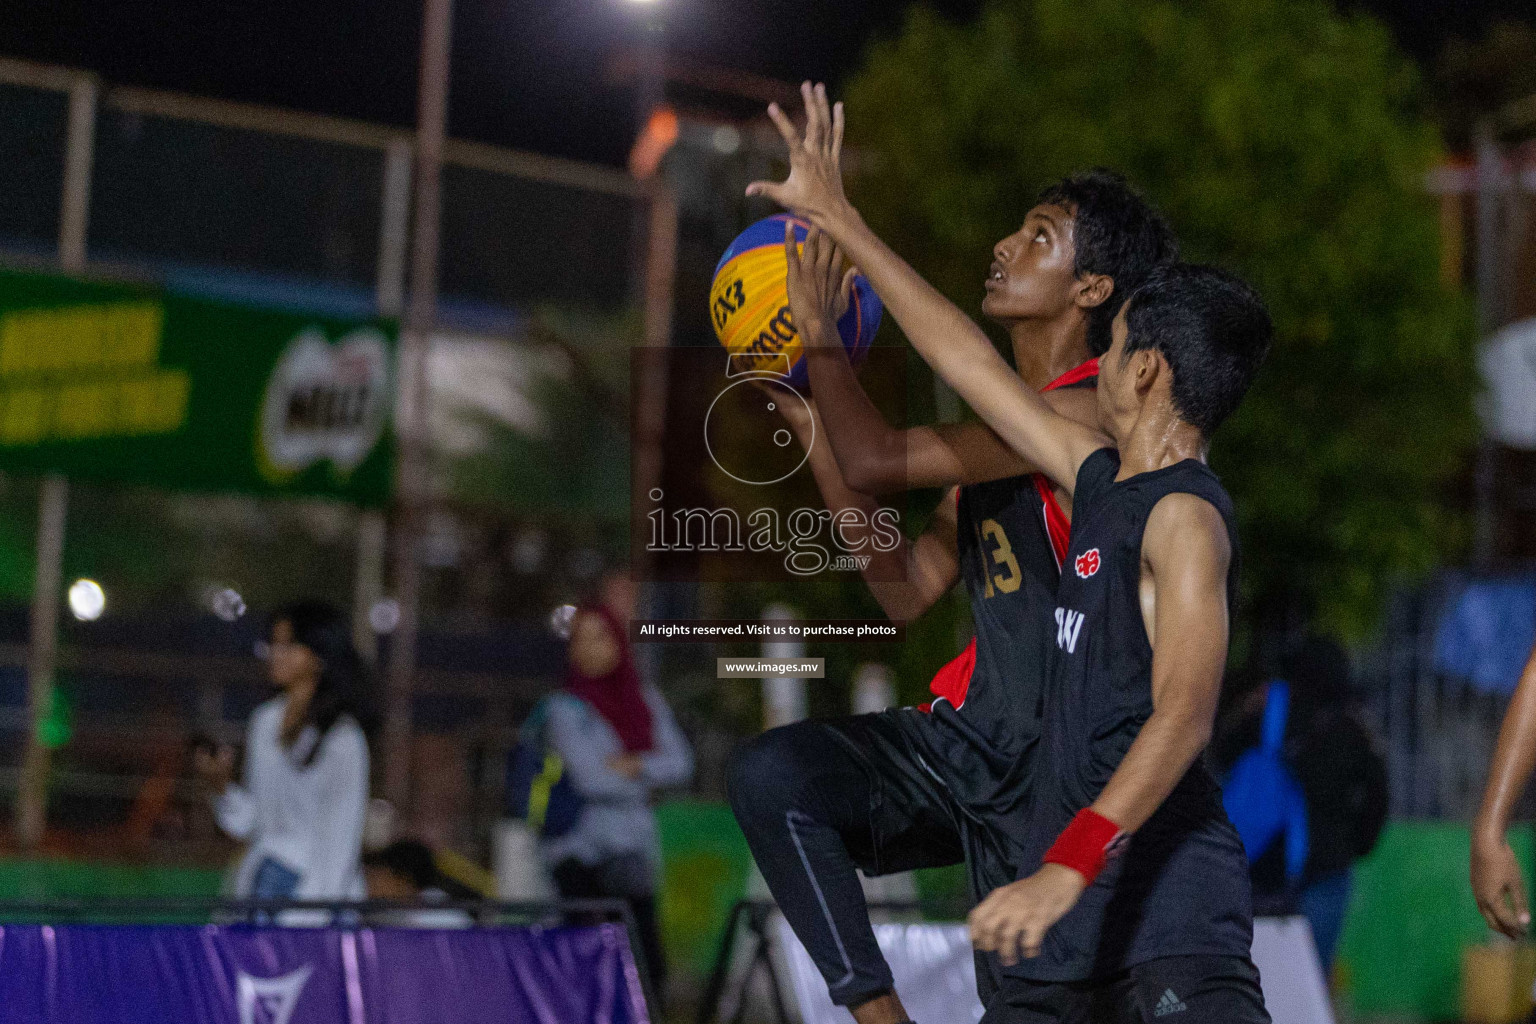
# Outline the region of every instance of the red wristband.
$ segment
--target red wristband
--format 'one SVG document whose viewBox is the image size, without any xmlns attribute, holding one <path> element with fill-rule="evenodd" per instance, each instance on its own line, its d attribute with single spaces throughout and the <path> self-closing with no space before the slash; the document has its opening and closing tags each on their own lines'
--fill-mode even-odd
<svg viewBox="0 0 1536 1024">
<path fill-rule="evenodd" d="M 1104 867 L 1109 857 L 1117 851 L 1117 845 L 1125 834 L 1114 822 L 1089 808 L 1084 808 L 1077 813 L 1044 856 L 1043 862 L 1059 864 L 1079 872 L 1091 884 Z"/>
</svg>

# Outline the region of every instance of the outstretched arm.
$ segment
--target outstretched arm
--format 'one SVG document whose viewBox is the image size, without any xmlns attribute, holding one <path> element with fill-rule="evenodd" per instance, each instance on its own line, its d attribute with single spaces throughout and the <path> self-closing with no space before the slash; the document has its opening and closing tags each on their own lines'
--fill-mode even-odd
<svg viewBox="0 0 1536 1024">
<path fill-rule="evenodd" d="M 1482 803 L 1472 832 L 1471 881 L 1478 906 L 1489 926 L 1514 939 L 1523 936 L 1531 922 L 1521 867 L 1506 838 L 1510 817 L 1536 766 L 1536 648 L 1533 648 L 1503 722 Z"/>
<path fill-rule="evenodd" d="M 1143 541 L 1142 558 L 1153 579 L 1154 604 L 1148 627 L 1153 649 L 1152 682 L 1153 711 L 1090 810 L 1126 834 L 1137 831 L 1165 801 L 1210 741 L 1228 648 L 1227 572 L 1232 552 L 1225 525 L 1215 507 L 1194 495 L 1172 494 L 1159 501 L 1149 518 Z M 1073 868 L 1046 862 L 1034 875 L 997 890 L 971 913 L 972 942 L 980 949 L 998 951 L 1006 964 L 1015 961 L 1021 948 L 1026 957 L 1038 955 L 1047 931 L 1073 907 L 1090 880 Z"/>
<path fill-rule="evenodd" d="M 1079 465 L 1095 450 L 1110 443 L 1103 434 L 1059 415 L 1009 368 L 979 326 L 929 284 L 867 227 L 844 195 L 839 171 L 844 117 L 841 103 L 829 109 L 823 86 L 802 85 L 807 111 L 807 125 L 803 139 L 776 104 L 768 111 L 789 146 L 791 171 L 784 183 L 753 182 L 747 194 L 768 196 L 831 235 L 874 287 L 917 351 L 1026 462 L 1038 468 L 1069 493 L 1074 486 Z"/>
<path fill-rule="evenodd" d="M 880 522 L 881 506 L 871 497 L 849 486 L 824 439 L 825 429 L 818 402 L 779 401 L 779 410 L 801 446 L 808 450 L 808 461 L 825 504 L 837 524 L 841 512 L 853 509 L 857 514 L 838 527 L 847 542 L 871 557 L 861 574 L 889 619 L 903 623 L 918 618 L 952 587 L 959 577 L 954 491 L 948 492 L 937 507 L 924 532 L 914 541 L 908 541 L 894 521 Z"/>
</svg>

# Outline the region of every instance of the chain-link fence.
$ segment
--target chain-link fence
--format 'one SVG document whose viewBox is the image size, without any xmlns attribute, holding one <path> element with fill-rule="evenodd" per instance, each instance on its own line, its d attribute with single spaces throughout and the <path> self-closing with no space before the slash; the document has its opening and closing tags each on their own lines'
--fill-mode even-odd
<svg viewBox="0 0 1536 1024">
<path fill-rule="evenodd" d="M 0 164 L 6 168 L 6 187 L 0 191 L 0 253 L 45 258 L 57 256 L 72 90 L 94 90 L 86 242 L 88 259 L 158 272 L 195 268 L 368 290 L 378 288 L 384 312 L 397 312 L 404 269 L 412 139 L 408 133 L 385 126 L 99 83 L 89 75 L 0 58 Z M 635 282 L 639 187 L 623 171 L 465 142 L 450 142 L 443 176 L 442 293 L 448 298 L 513 310 L 543 304 L 610 312 L 625 306 Z"/>
</svg>

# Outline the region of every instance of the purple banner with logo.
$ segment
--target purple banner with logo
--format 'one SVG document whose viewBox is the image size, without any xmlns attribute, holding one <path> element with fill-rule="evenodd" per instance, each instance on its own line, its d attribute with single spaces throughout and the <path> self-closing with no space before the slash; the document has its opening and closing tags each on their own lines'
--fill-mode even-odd
<svg viewBox="0 0 1536 1024">
<path fill-rule="evenodd" d="M 198 1022 L 212 1024 L 649 1024 L 640 982 L 623 926 L 605 924 L 589 927 L 432 930 L 372 929 L 357 930 L 215 926 L 11 925 L 0 927 L 0 1019 L 7 1024 L 65 1024 Z"/>
</svg>

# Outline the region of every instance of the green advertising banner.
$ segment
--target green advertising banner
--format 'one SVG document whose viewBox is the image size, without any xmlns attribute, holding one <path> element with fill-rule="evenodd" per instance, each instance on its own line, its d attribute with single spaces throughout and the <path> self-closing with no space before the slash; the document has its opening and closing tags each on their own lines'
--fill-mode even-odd
<svg viewBox="0 0 1536 1024">
<path fill-rule="evenodd" d="M 238 306 L 177 295 L 154 287 L 104 283 L 44 274 L 0 270 L 0 470 L 46 472 L 188 490 L 331 496 L 366 505 L 381 505 L 389 498 L 393 460 L 390 430 L 395 326 L 389 321 L 349 321 Z"/>
</svg>

